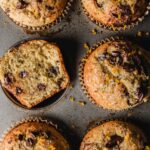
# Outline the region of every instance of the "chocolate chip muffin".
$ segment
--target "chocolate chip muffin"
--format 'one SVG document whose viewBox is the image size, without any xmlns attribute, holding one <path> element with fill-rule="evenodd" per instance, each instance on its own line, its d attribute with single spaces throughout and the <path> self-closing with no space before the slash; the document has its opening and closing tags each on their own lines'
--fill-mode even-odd
<svg viewBox="0 0 150 150">
<path fill-rule="evenodd" d="M 0 63 L 0 80 L 3 87 L 16 97 L 19 102 L 29 108 L 31 108 L 48 98 L 59 92 L 67 87 L 69 83 L 69 77 L 66 71 L 61 53 L 59 47 L 55 44 L 42 40 L 31 40 L 20 44 L 15 47 L 12 48 L 1 58 Z"/>
<path fill-rule="evenodd" d="M 131 124 L 120 121 L 111 121 L 109 122 L 103 123 L 103 124 L 96 127 L 89 131 L 85 136 L 81 144 L 80 150 L 143 150 L 145 146 L 145 138 L 142 132 L 138 128 Z"/>
<path fill-rule="evenodd" d="M 0 150 L 69 150 L 70 148 L 70 147 L 68 143 L 64 137 L 52 126 L 46 123 L 40 122 L 25 122 L 27 123 L 23 123 L 17 126 L 7 133 L 3 140 L 1 144 Z"/>
<path fill-rule="evenodd" d="M 37 30 L 44 26 L 49 25 L 55 22 L 58 18 L 59 17 L 63 15 L 68 11 L 66 10 L 65 10 L 69 2 L 67 1 L 69 0 L 1 0 L 0 5 L 0 6 L 8 15 L 14 22 L 21 26 L 26 28 L 27 29 L 37 29 Z"/>
<path fill-rule="evenodd" d="M 149 58 L 150 54 L 138 46 L 128 41 L 122 40 L 117 40 L 111 41 L 111 40 L 100 45 L 91 53 L 87 57 L 87 59 L 83 66 L 83 73 L 81 83 L 83 82 L 83 85 L 86 92 L 96 104 L 104 108 L 112 110 L 121 110 L 128 109 L 147 101 L 149 97 L 148 93 L 150 82 Z"/>
<path fill-rule="evenodd" d="M 130 25 L 133 23 L 137 22 L 140 17 L 144 16 L 148 2 L 145 0 L 81 0 L 83 7 L 86 13 L 92 20 L 105 26 L 110 27 L 114 29 L 116 27 L 124 27 L 125 30 L 126 26 Z"/>
</svg>

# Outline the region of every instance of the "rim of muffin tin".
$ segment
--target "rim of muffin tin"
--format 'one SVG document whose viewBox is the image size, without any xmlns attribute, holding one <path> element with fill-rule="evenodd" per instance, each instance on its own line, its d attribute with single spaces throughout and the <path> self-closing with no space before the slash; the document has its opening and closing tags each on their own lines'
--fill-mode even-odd
<svg viewBox="0 0 150 150">
<path fill-rule="evenodd" d="M 33 107 L 32 108 L 28 108 L 28 107 L 20 103 L 14 95 L 9 92 L 6 88 L 2 86 L 2 83 L 1 86 L 3 92 L 7 98 L 9 102 L 10 102 L 17 108 L 19 108 L 23 110 L 37 111 L 38 110 L 47 110 L 48 108 L 52 108 L 54 106 L 64 98 L 65 98 L 65 97 L 68 93 L 69 92 L 69 88 L 70 84 L 68 84 L 68 86 L 52 96 L 47 98 Z M 29 41 L 36 40 L 43 40 L 48 42 L 51 43 L 55 44 L 59 46 L 59 45 L 54 42 L 50 41 L 47 39 L 43 37 L 44 38 L 28 38 L 20 41 L 16 43 L 9 48 L 7 52 L 11 51 L 11 49 L 16 47 Z M 61 49 L 60 50 L 61 52 Z M 63 58 L 63 55 L 62 56 Z"/>
<path fill-rule="evenodd" d="M 40 26 L 36 26 L 34 27 L 35 26 L 30 26 L 22 24 L 21 23 L 16 21 L 10 17 L 10 16 L 6 11 L 5 13 L 15 24 L 19 26 L 28 31 L 35 32 L 47 30 L 56 25 L 60 23 L 67 15 L 71 8 L 73 1 L 74 0 L 68 0 L 64 9 L 60 15 L 56 18 L 57 19 L 52 22 L 45 25 Z"/>
<path fill-rule="evenodd" d="M 65 130 L 64 132 L 61 127 L 60 128 L 59 124 L 52 120 L 46 119 L 42 117 L 33 117 L 31 116 L 26 118 L 19 120 L 21 121 L 15 121 L 17 122 L 13 123 L 5 130 L 0 138 L 0 147 L 4 139 L 11 130 L 12 130 L 18 126 L 24 123 L 32 122 L 43 123 L 47 124 L 47 125 L 51 126 L 57 130 L 57 133 L 58 131 L 67 142 L 70 150 L 71 147 L 70 142 L 65 134 Z"/>
<path fill-rule="evenodd" d="M 134 27 L 139 25 L 139 23 L 143 22 L 143 21 L 148 14 L 149 16 L 150 6 L 150 0 L 147 4 L 147 6 L 144 14 L 142 14 L 144 15 L 140 17 L 134 22 L 129 23 L 131 24 L 126 24 L 123 26 L 121 26 L 119 27 L 106 25 L 100 22 L 95 19 L 94 18 L 94 17 L 89 14 L 85 8 L 83 2 L 83 0 L 81 0 L 81 4 L 83 11 L 90 20 L 95 24 L 102 28 L 113 31 L 123 31 L 128 30 L 134 28 Z"/>
<path fill-rule="evenodd" d="M 113 109 L 109 109 L 102 106 L 103 105 L 98 105 L 92 97 L 88 91 L 84 83 L 84 76 L 83 78 L 84 72 L 84 67 L 86 63 L 86 61 L 88 58 L 97 48 L 105 43 L 110 42 L 122 40 L 125 41 L 131 41 L 126 38 L 121 36 L 112 36 L 108 38 L 106 38 L 104 39 L 99 42 L 98 42 L 91 47 L 90 50 L 87 51 L 82 57 L 80 61 L 78 75 L 79 73 L 79 79 L 81 88 L 84 94 L 88 99 L 91 103 L 105 110 L 115 112 L 119 112 L 132 109 L 140 105 L 141 104 L 145 103 L 149 100 L 148 99 L 144 100 L 144 99 L 140 102 L 134 105 L 128 107 L 128 108 L 117 110 Z M 145 51 L 142 47 L 141 48 Z"/>
<path fill-rule="evenodd" d="M 101 119 L 98 119 L 94 121 L 88 126 L 86 131 L 84 135 L 83 136 L 82 140 L 80 144 L 80 148 L 81 146 L 81 145 L 83 141 L 83 140 L 88 133 L 89 132 L 95 128 L 104 124 L 108 122 L 114 121 L 118 121 L 123 123 L 127 123 L 128 125 L 132 125 L 132 126 L 136 128 L 134 129 L 137 129 L 140 133 L 142 137 L 144 146 L 145 146 L 149 145 L 147 136 L 146 135 L 143 129 L 144 128 L 142 128 L 138 125 L 137 125 L 133 122 L 124 117 L 125 118 L 118 118 L 104 119 L 105 120 Z"/>
</svg>

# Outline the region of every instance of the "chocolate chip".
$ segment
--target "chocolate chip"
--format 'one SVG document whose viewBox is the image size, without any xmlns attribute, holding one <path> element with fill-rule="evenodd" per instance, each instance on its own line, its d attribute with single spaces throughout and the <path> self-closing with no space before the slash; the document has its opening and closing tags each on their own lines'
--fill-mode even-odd
<svg viewBox="0 0 150 150">
<path fill-rule="evenodd" d="M 20 87 L 16 87 L 16 94 L 18 95 L 22 93 L 23 91 Z"/>
<path fill-rule="evenodd" d="M 103 53 L 97 57 L 98 62 L 99 61 L 103 61 L 109 57 L 109 56 L 107 52 L 105 52 Z"/>
<path fill-rule="evenodd" d="M 14 79 L 12 73 L 8 73 L 4 74 L 4 81 L 6 85 L 8 85 L 12 84 Z"/>
<path fill-rule="evenodd" d="M 27 7 L 28 3 L 24 0 L 19 0 L 17 3 L 17 4 L 16 8 L 19 9 L 23 9 Z"/>
<path fill-rule="evenodd" d="M 20 78 L 24 78 L 29 74 L 25 71 L 21 71 L 19 74 Z"/>
<path fill-rule="evenodd" d="M 140 87 L 136 90 L 135 94 L 138 99 L 139 102 L 142 101 L 143 97 L 144 97 L 144 93 L 142 88 Z"/>
<path fill-rule="evenodd" d="M 11 138 L 8 142 L 8 144 L 11 144 L 12 143 L 12 139 Z"/>
<path fill-rule="evenodd" d="M 45 6 L 47 10 L 51 11 L 54 10 L 54 7 L 47 5 Z"/>
<path fill-rule="evenodd" d="M 29 147 L 32 147 L 34 144 L 34 140 L 32 138 L 28 138 L 26 141 L 26 145 Z"/>
<path fill-rule="evenodd" d="M 112 13 L 112 15 L 116 18 L 118 18 L 118 14 L 116 13 Z"/>
<path fill-rule="evenodd" d="M 39 135 L 39 131 L 32 131 L 30 132 L 33 138 L 35 138 Z"/>
<path fill-rule="evenodd" d="M 119 7 L 121 10 L 121 16 L 123 16 L 130 15 L 132 13 L 129 5 L 122 5 L 122 3 Z M 129 17 L 130 16 L 128 16 L 128 17 Z"/>
<path fill-rule="evenodd" d="M 46 89 L 46 85 L 42 83 L 41 83 L 37 85 L 37 88 L 40 90 L 38 91 L 42 91 Z"/>
<path fill-rule="evenodd" d="M 63 78 L 59 78 L 57 81 L 57 85 L 61 88 L 62 82 L 65 80 Z"/>
<path fill-rule="evenodd" d="M 112 148 L 118 145 L 118 143 L 124 142 L 122 141 L 124 140 L 123 137 L 116 135 L 112 135 L 114 136 L 111 136 L 109 141 L 106 143 L 105 147 L 108 148 Z"/>
<path fill-rule="evenodd" d="M 135 70 L 135 66 L 133 64 L 125 63 L 123 65 L 123 69 L 127 70 L 125 71 L 131 72 Z"/>
<path fill-rule="evenodd" d="M 110 56 L 109 61 L 110 64 L 115 65 L 116 63 L 116 58 L 112 56 Z"/>
<path fill-rule="evenodd" d="M 58 75 L 59 73 L 59 69 L 60 68 L 56 67 L 53 66 L 49 68 L 48 71 L 48 76 L 50 77 L 54 77 Z"/>
<path fill-rule="evenodd" d="M 37 2 L 42 3 L 44 1 L 42 0 L 37 0 Z"/>
<path fill-rule="evenodd" d="M 42 136 L 47 139 L 49 139 L 51 137 L 51 133 L 48 131 L 44 132 L 42 132 Z"/>
<path fill-rule="evenodd" d="M 24 139 L 24 135 L 23 134 L 19 134 L 18 136 L 18 140 L 21 141 Z"/>
<path fill-rule="evenodd" d="M 117 57 L 121 55 L 122 54 L 118 51 L 112 51 L 111 54 L 112 56 Z"/>
<path fill-rule="evenodd" d="M 99 8 L 102 8 L 104 6 L 104 2 L 100 2 L 96 0 L 96 3 Z"/>
</svg>

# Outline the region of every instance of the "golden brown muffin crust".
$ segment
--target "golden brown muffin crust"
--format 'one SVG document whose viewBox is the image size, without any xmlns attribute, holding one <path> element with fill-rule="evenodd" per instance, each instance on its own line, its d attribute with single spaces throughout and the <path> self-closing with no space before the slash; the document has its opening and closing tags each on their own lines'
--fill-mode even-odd
<svg viewBox="0 0 150 150">
<path fill-rule="evenodd" d="M 0 2 L 0 6 L 9 16 L 12 20 L 22 25 L 24 25 L 30 27 L 37 27 L 44 26 L 53 22 L 60 16 L 65 8 L 66 4 L 67 4 L 68 0 L 1 0 Z"/>
<path fill-rule="evenodd" d="M 130 150 L 143 150 L 144 148 L 144 143 L 145 138 L 142 132 L 138 128 L 131 124 L 120 121 L 111 121 L 109 122 L 103 123 L 103 124 L 96 127 L 89 131 L 85 136 L 81 144 L 80 150 Z"/>
<path fill-rule="evenodd" d="M 147 3 L 145 0 L 81 0 L 85 9 L 86 12 L 88 13 L 89 17 L 94 18 L 94 20 L 103 24 L 107 26 L 113 26 L 118 27 L 127 25 L 132 23 L 138 20 L 144 13 L 146 9 Z"/>
<path fill-rule="evenodd" d="M 140 103 L 145 100 L 148 94 L 149 78 L 149 68 L 148 57 L 142 54 L 141 48 L 138 47 L 130 42 L 122 41 L 116 41 L 112 42 L 107 42 L 98 47 L 95 51 L 93 51 L 88 58 L 85 64 L 83 77 L 84 83 L 89 94 L 95 102 L 97 104 L 103 107 L 108 109 L 119 110 L 126 109 L 134 106 Z"/>
<path fill-rule="evenodd" d="M 1 145 L 1 146 L 0 150 L 70 150 L 69 145 L 68 143 L 60 133 L 53 127 L 52 126 L 45 123 L 40 122 L 26 122 L 28 123 L 23 123 L 19 125 L 10 131 L 5 137 Z"/>
</svg>

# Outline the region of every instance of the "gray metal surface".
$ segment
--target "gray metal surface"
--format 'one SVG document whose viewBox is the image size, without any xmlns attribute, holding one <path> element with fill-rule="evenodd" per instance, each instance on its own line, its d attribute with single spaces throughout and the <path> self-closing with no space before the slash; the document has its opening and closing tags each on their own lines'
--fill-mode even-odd
<svg viewBox="0 0 150 150">
<path fill-rule="evenodd" d="M 49 33 L 33 34 L 29 34 L 24 31 L 19 27 L 17 26 L 0 10 L 0 55 L 2 56 L 7 50 L 10 47 L 17 42 L 24 39 L 29 38 L 33 38 L 37 37 L 46 36 L 48 40 L 57 42 L 60 46 L 62 50 L 69 73 L 70 74 L 73 87 L 69 89 L 69 91 L 65 97 L 55 105 L 42 110 L 23 110 L 15 107 L 8 99 L 1 88 L 0 91 L 0 135 L 13 123 L 23 118 L 30 116 L 41 116 L 54 119 L 59 121 L 64 124 L 68 129 L 64 132 L 69 132 L 74 135 L 72 139 L 73 143 L 74 149 L 77 150 L 80 142 L 83 136 L 91 123 L 97 120 L 104 120 L 112 118 L 129 118 L 134 121 L 140 126 L 150 132 L 150 102 L 141 105 L 131 110 L 118 112 L 113 112 L 105 110 L 94 105 L 86 98 L 81 89 L 78 78 L 78 73 L 79 63 L 81 58 L 85 54 L 86 50 L 83 46 L 84 42 L 88 42 L 91 46 L 95 43 L 107 37 L 114 35 L 122 35 L 126 37 L 146 48 L 148 50 L 150 50 L 150 38 L 148 37 L 140 38 L 135 36 L 138 31 L 150 31 L 150 16 L 146 17 L 146 19 L 137 27 L 128 31 L 120 32 L 114 32 L 102 29 L 98 27 L 94 24 L 86 17 L 82 11 L 81 6 L 79 0 L 76 0 L 73 5 L 72 9 L 69 13 L 68 17 L 59 24 L 52 28 Z M 91 30 L 95 28 L 99 31 L 97 35 L 92 35 Z M 82 107 L 77 103 L 80 101 L 85 101 L 86 105 Z M 76 101 L 72 102 L 69 99 L 70 95 L 74 97 Z"/>
</svg>

